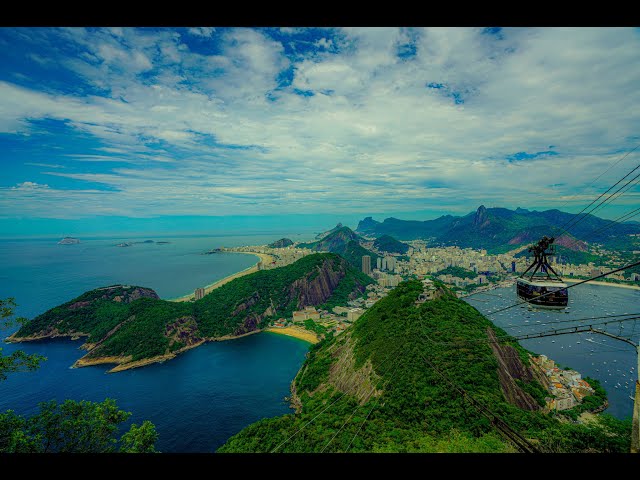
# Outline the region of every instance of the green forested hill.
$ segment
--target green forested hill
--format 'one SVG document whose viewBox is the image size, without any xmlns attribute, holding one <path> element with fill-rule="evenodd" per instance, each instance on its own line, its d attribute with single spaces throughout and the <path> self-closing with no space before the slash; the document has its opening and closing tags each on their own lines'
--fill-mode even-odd
<svg viewBox="0 0 640 480">
<path fill-rule="evenodd" d="M 630 421 L 622 422 L 604 414 L 599 422 L 587 426 L 561 421 L 541 411 L 539 405 L 544 396 L 541 385 L 531 376 L 526 351 L 513 340 L 500 342 L 501 353 L 496 355 L 486 339 L 490 331 L 501 338 L 508 338 L 505 332 L 495 326 L 471 306 L 447 293 L 435 300 L 416 306 L 414 302 L 422 288 L 418 281 L 409 281 L 401 284 L 362 316 L 348 332 L 314 345 L 293 383 L 293 397 L 298 413 L 262 420 L 249 426 L 230 439 L 219 451 L 224 452 L 411 452 L 510 452 L 516 449 L 497 432 L 490 422 L 469 404 L 448 382 L 454 383 L 488 408 L 539 450 L 565 452 L 596 451 L 600 452 L 629 451 Z"/>
<path fill-rule="evenodd" d="M 354 267 L 360 270 L 362 267 L 362 256 L 367 255 L 371 256 L 371 262 L 372 268 L 376 265 L 377 255 L 361 246 L 359 242 L 360 237 L 347 227 L 337 227 L 319 241 L 308 243 L 302 243 L 297 246 L 300 248 L 307 248 L 316 251 L 327 251 L 338 254 L 347 260 Z"/>
<path fill-rule="evenodd" d="M 228 335 L 239 335 L 262 328 L 269 319 L 291 316 L 293 310 L 310 305 L 321 305 L 325 303 L 346 304 L 347 300 L 361 294 L 372 280 L 349 265 L 347 261 L 335 254 L 326 253 L 307 256 L 288 266 L 276 269 L 260 271 L 233 280 L 195 302 L 175 302 L 160 300 L 152 290 L 139 287 L 115 286 L 89 291 L 77 298 L 43 313 L 26 324 L 13 336 L 16 341 L 22 338 L 86 335 L 90 349 L 85 360 L 107 357 L 132 357 L 124 362 L 140 360 L 167 354 L 202 341 Z"/>
<path fill-rule="evenodd" d="M 374 246 L 379 250 L 384 252 L 393 253 L 406 254 L 410 247 L 406 244 L 397 240 L 389 235 L 382 235 L 374 241 Z"/>
<path fill-rule="evenodd" d="M 287 238 L 282 238 L 268 245 L 268 247 L 273 248 L 285 248 L 289 246 L 293 245 L 293 241 Z"/>
</svg>

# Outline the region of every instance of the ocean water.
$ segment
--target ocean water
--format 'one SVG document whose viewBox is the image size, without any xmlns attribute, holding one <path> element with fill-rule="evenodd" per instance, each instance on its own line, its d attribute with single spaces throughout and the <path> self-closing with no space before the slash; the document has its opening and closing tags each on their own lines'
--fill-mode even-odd
<svg viewBox="0 0 640 480">
<path fill-rule="evenodd" d="M 580 325 L 586 325 L 610 321 L 605 319 L 578 321 L 580 319 L 640 312 L 640 290 L 585 284 L 569 289 L 569 308 L 565 310 L 533 309 L 525 305 L 516 307 L 491 315 L 496 310 L 519 302 L 514 287 L 497 289 L 470 297 L 465 300 L 484 314 L 489 314 L 489 318 L 508 333 L 515 336 Z M 633 398 L 637 376 L 637 364 L 636 349 L 631 345 L 600 334 L 590 333 L 573 333 L 519 341 L 522 345 L 530 351 L 546 355 L 564 367 L 573 368 L 582 374 L 599 380 L 608 393 L 609 406 L 606 412 L 620 419 L 631 417 L 633 413 Z M 632 339 L 637 343 L 640 338 L 640 321 L 615 322 L 611 319 L 612 323 L 597 327 L 610 333 Z"/>
<path fill-rule="evenodd" d="M 164 363 L 107 375 L 108 365 L 73 369 L 69 368 L 84 352 L 78 349 L 83 341 L 57 340 L 19 344 L 0 343 L 4 355 L 20 349 L 48 357 L 37 371 L 14 373 L 0 383 L 0 411 L 11 409 L 23 415 L 37 411 L 38 402 L 53 399 L 60 401 L 67 399 L 101 401 L 108 397 L 116 400 L 119 407 L 133 413 L 126 425 L 151 420 L 159 432 L 158 449 L 167 452 L 212 452 L 245 426 L 262 418 L 280 415 L 291 411 L 283 398 L 289 395 L 289 385 L 304 359 L 310 344 L 294 338 L 268 333 L 262 333 L 230 341 L 208 343 Z M 130 239 L 82 239 L 79 245 L 56 245 L 57 239 L 18 241 L 0 241 L 0 298 L 14 297 L 19 305 L 16 314 L 31 318 L 90 289 L 116 283 L 133 284 L 152 288 L 163 298 L 175 298 L 255 264 L 258 257 L 245 254 L 228 254 L 200 255 L 204 251 L 217 247 L 268 243 L 281 236 L 270 235 L 239 237 L 192 237 L 152 239 L 172 242 L 168 244 L 138 244 L 122 248 L 114 245 Z M 2 339 L 14 332 L 14 328 L 0 332 Z"/>
<path fill-rule="evenodd" d="M 19 306 L 16 313 L 30 318 L 54 306 L 69 300 L 88 290 L 117 283 L 137 285 L 154 289 L 161 298 L 169 299 L 191 293 L 198 287 L 202 287 L 253 265 L 258 261 L 258 257 L 246 254 L 235 253 L 201 254 L 213 248 L 263 244 L 275 240 L 277 236 L 257 236 L 154 238 L 150 240 L 168 241 L 168 244 L 150 244 L 140 243 L 127 247 L 116 247 L 123 241 L 144 241 L 146 238 L 81 239 L 82 243 L 75 245 L 57 245 L 57 239 L 23 240 L 0 240 L 0 298 L 15 297 Z"/>
</svg>

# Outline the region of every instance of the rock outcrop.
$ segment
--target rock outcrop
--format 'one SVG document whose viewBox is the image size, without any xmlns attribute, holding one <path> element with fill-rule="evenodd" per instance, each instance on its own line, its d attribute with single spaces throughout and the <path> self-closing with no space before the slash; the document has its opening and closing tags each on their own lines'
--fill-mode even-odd
<svg viewBox="0 0 640 480">
<path fill-rule="evenodd" d="M 487 333 L 490 340 L 493 340 L 490 344 L 494 354 L 498 362 L 498 367 L 497 371 L 501 388 L 506 400 L 513 405 L 525 410 L 539 410 L 540 407 L 534 398 L 526 392 L 521 389 L 515 381 L 517 379 L 525 382 L 529 382 L 534 379 L 533 375 L 530 369 L 524 365 L 519 357 L 516 349 L 512 346 L 498 343 L 493 329 L 487 327 Z"/>
<path fill-rule="evenodd" d="M 481 228 L 485 226 L 489 223 L 488 214 L 486 209 L 484 205 L 481 205 L 477 210 L 474 217 L 473 225 L 476 227 Z"/>
<path fill-rule="evenodd" d="M 293 282 L 289 288 L 289 298 L 298 298 L 297 307 L 300 309 L 306 306 L 317 305 L 324 303 L 331 295 L 345 274 L 344 268 L 333 269 L 334 263 L 326 260 L 322 265 L 310 274 Z"/>
<path fill-rule="evenodd" d="M 170 339 L 170 346 L 177 342 L 187 346 L 195 345 L 203 340 L 198 334 L 198 327 L 194 317 L 189 316 L 179 318 L 173 322 L 166 325 L 164 336 Z"/>
</svg>

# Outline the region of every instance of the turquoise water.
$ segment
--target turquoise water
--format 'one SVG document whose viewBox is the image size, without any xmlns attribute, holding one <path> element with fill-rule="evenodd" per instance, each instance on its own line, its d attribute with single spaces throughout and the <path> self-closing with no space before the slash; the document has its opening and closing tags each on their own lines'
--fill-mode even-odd
<svg viewBox="0 0 640 480">
<path fill-rule="evenodd" d="M 101 401 L 108 397 L 116 399 L 118 406 L 133 413 L 127 425 L 148 419 L 155 424 L 160 437 L 156 447 L 165 452 L 212 452 L 245 426 L 260 419 L 291 412 L 283 397 L 289 395 L 289 386 L 303 360 L 310 344 L 290 337 L 266 333 L 262 333 L 231 341 L 209 343 L 186 352 L 167 362 L 107 375 L 108 365 L 74 369 L 69 368 L 84 352 L 78 349 L 82 341 L 60 340 L 19 344 L 0 344 L 5 355 L 17 349 L 44 355 L 47 359 L 38 371 L 12 374 L 0 384 L 0 411 L 11 409 L 23 415 L 36 412 L 38 402 L 53 399 L 60 401 L 67 399 Z M 19 241 L 0 241 L 0 298 L 14 296 L 19 305 L 16 313 L 30 318 L 89 289 L 116 283 L 134 284 L 152 288 L 163 298 L 174 298 L 255 264 L 257 257 L 244 254 L 200 255 L 204 251 L 215 247 L 267 243 L 281 236 L 268 236 L 160 239 L 171 244 L 138 244 L 125 248 L 113 246 L 128 239 L 89 239 L 78 245 L 56 245 L 56 240 Z M 3 339 L 13 330 L 0 332 Z"/>
<path fill-rule="evenodd" d="M 515 287 L 495 289 L 485 294 L 479 294 L 468 298 L 467 302 L 475 307 L 508 333 L 515 336 L 592 323 L 601 323 L 608 320 L 577 321 L 579 319 L 640 312 L 640 291 L 615 287 L 583 284 L 569 290 L 569 308 L 565 310 L 536 310 L 522 305 L 491 315 L 495 310 L 520 302 L 515 293 Z M 534 352 L 546 355 L 563 366 L 573 368 L 583 375 L 598 379 L 607 391 L 609 400 L 609 408 L 605 411 L 619 418 L 632 417 L 633 401 L 637 376 L 637 360 L 635 348 L 631 345 L 599 334 L 585 333 L 574 333 L 520 341 L 521 345 Z M 640 322 L 636 320 L 621 323 L 613 322 L 606 326 L 602 325 L 598 328 L 613 334 L 630 338 L 637 343 L 640 338 Z"/>
<path fill-rule="evenodd" d="M 161 298 L 176 298 L 253 265 L 258 261 L 258 257 L 245 254 L 223 253 L 207 255 L 201 253 L 216 247 L 266 243 L 273 240 L 273 236 L 249 236 L 243 237 L 163 238 L 168 244 L 135 244 L 129 247 L 114 246 L 129 239 L 82 239 L 79 245 L 57 245 L 57 239 L 32 240 L 28 241 L 0 240 L 0 296 L 5 297 L 14 296 L 19 305 L 18 314 L 31 317 L 79 295 L 87 290 L 117 283 L 130 284 L 153 288 Z"/>
</svg>

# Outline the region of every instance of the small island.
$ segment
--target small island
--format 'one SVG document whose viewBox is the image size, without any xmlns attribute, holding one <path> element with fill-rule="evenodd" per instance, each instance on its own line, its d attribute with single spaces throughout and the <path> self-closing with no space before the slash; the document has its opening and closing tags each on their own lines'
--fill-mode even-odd
<svg viewBox="0 0 640 480">
<path fill-rule="evenodd" d="M 80 242 L 80 240 L 76 238 L 72 237 L 65 237 L 57 243 L 59 244 L 57 245 L 70 245 L 79 244 Z"/>
<path fill-rule="evenodd" d="M 114 246 L 121 247 L 129 247 L 133 245 L 133 242 L 123 242 Z"/>
</svg>

